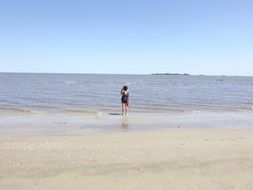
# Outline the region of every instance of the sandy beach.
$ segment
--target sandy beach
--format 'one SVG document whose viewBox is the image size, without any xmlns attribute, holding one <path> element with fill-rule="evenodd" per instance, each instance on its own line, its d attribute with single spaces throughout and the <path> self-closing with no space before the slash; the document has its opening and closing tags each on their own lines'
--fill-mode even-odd
<svg viewBox="0 0 253 190">
<path fill-rule="evenodd" d="M 198 1 L 194 0 L 178 1 L 137 1 L 133 0 L 121 1 L 92 0 L 36 1 L 9 0 L 0 2 L 0 167 L 0 190 L 253 190 L 253 23 L 253 1 Z"/>
<path fill-rule="evenodd" d="M 198 128 L 186 129 L 182 127 L 173 127 L 175 128 L 141 131 L 136 130 L 130 131 L 88 131 L 78 134 L 61 134 L 25 133 L 1 133 L 0 144 L 0 189 L 8 190 L 65 189 L 126 189 L 130 190 L 137 189 L 176 189 L 181 190 L 200 189 L 220 190 L 243 189 L 253 189 L 252 177 L 253 173 L 253 128 Z"/>
</svg>

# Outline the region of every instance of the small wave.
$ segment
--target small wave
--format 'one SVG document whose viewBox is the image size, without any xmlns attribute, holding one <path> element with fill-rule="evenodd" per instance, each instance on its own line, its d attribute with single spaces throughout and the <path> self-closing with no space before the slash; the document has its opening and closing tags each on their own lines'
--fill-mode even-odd
<svg viewBox="0 0 253 190">
<path fill-rule="evenodd" d="M 31 110 L 18 108 L 0 108 L 1 111 L 3 112 L 7 112 L 22 113 L 33 113 Z"/>
<path fill-rule="evenodd" d="M 60 81 L 56 80 L 58 81 L 46 81 L 43 83 L 48 84 L 75 84 L 79 82 L 77 81 L 72 81 L 58 80 Z"/>
<path fill-rule="evenodd" d="M 38 114 L 57 113 L 61 113 L 65 112 L 65 113 L 82 114 L 97 115 L 102 113 L 94 110 L 84 109 L 51 109 L 33 109 L 31 110 L 27 108 L 0 108 L 0 112 L 2 113 L 13 114 Z"/>
<path fill-rule="evenodd" d="M 56 113 L 58 112 L 57 109 L 46 109 L 46 107 L 41 107 L 43 108 L 38 107 L 34 108 L 28 108 L 30 107 L 26 108 L 12 107 L 8 108 L 7 106 L 6 108 L 2 107 L 1 109 L 0 107 L 0 113 L 15 114 L 43 114 L 52 113 Z"/>
<path fill-rule="evenodd" d="M 72 81 L 63 81 L 64 84 L 76 84 L 78 82 Z"/>
<path fill-rule="evenodd" d="M 64 110 L 64 112 L 76 113 L 85 114 L 99 114 L 99 112 L 94 110 L 82 109 L 67 109 L 69 110 Z"/>
<path fill-rule="evenodd" d="M 253 106 L 252 107 L 248 107 L 245 109 L 249 110 L 253 110 Z"/>
</svg>

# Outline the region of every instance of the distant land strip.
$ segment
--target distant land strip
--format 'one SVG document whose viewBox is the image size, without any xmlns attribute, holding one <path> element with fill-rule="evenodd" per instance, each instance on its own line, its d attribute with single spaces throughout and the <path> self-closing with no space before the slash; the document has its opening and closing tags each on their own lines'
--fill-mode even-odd
<svg viewBox="0 0 253 190">
<path fill-rule="evenodd" d="M 150 75 L 189 75 L 191 74 L 183 73 L 184 74 L 177 73 L 153 73 Z"/>
</svg>

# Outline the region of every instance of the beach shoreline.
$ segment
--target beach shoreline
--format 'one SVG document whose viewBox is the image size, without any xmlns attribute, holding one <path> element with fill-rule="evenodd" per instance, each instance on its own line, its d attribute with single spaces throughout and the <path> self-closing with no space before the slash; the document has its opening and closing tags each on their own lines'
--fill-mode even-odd
<svg viewBox="0 0 253 190">
<path fill-rule="evenodd" d="M 81 134 L 87 132 L 119 132 L 123 131 L 127 132 L 142 131 L 151 131 L 173 129 L 178 129 L 178 128 L 187 130 L 190 129 L 215 128 L 221 129 L 230 128 L 252 128 L 253 124 L 253 111 L 236 111 L 231 110 L 227 111 L 202 111 L 180 112 L 176 111 L 172 112 L 140 112 L 142 113 L 134 112 L 130 112 L 127 116 L 123 116 L 118 112 L 109 112 L 71 113 L 59 112 L 25 113 L 7 112 L 0 114 L 0 134 L 24 134 L 28 133 L 35 134 L 50 134 L 54 135 L 61 134 L 67 134 L 72 135 Z"/>
</svg>

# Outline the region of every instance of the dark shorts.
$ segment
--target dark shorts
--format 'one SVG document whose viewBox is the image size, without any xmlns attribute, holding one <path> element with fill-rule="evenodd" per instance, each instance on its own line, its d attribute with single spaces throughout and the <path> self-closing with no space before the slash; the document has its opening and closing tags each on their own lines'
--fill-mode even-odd
<svg viewBox="0 0 253 190">
<path fill-rule="evenodd" d="M 129 103 L 128 102 L 128 97 L 126 96 L 122 96 L 121 98 L 121 102 L 125 104 Z"/>
</svg>

